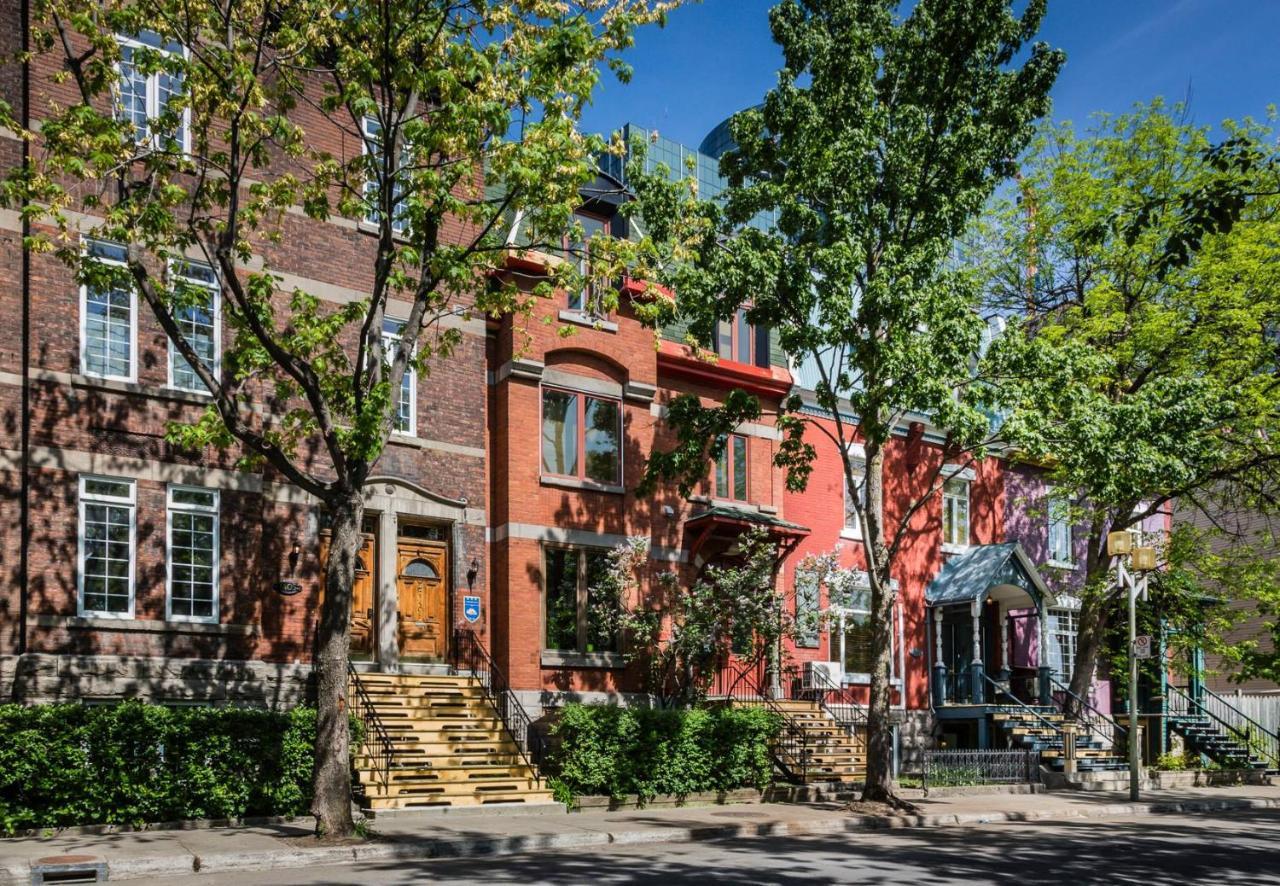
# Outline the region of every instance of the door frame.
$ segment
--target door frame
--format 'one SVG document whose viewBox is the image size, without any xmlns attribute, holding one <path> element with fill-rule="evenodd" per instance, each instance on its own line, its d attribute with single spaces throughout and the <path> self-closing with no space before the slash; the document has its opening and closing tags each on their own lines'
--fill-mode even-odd
<svg viewBox="0 0 1280 886">
<path fill-rule="evenodd" d="M 444 568 L 442 578 L 444 593 L 444 606 L 442 652 L 439 662 L 449 662 L 453 651 L 454 615 L 454 589 L 453 585 L 454 553 L 452 525 L 439 521 L 411 518 L 404 520 L 397 519 L 397 534 L 394 540 L 394 547 L 396 568 L 390 580 L 396 584 L 397 602 L 397 612 L 399 612 L 399 557 L 402 543 L 414 544 L 440 549 L 443 553 Z M 427 527 L 439 529 L 440 539 L 428 539 L 405 534 L 402 530 L 407 527 Z M 397 647 L 399 643 L 399 621 L 395 630 Z M 399 656 L 404 657 L 404 649 L 398 649 Z"/>
</svg>

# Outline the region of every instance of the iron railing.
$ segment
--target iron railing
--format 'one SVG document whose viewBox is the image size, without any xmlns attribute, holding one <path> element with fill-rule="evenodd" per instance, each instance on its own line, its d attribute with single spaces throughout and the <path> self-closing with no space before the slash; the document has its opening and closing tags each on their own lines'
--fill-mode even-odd
<svg viewBox="0 0 1280 886">
<path fill-rule="evenodd" d="M 815 701 L 824 712 L 852 737 L 866 736 L 868 728 L 868 713 L 865 707 L 856 703 L 849 687 L 836 685 L 823 670 L 812 670 L 809 675 L 811 683 L 816 684 L 805 688 L 802 681 L 797 681 L 794 695 L 797 699 Z"/>
<path fill-rule="evenodd" d="M 806 779 L 814 749 L 810 747 L 808 733 L 798 721 L 787 713 L 763 688 L 762 684 L 766 676 L 760 662 L 752 662 L 737 666 L 728 664 L 717 671 L 709 688 L 708 697 L 726 699 L 737 705 L 766 708 L 783 722 L 782 730 L 771 748 L 776 764 L 789 779 L 803 784 Z"/>
<path fill-rule="evenodd" d="M 1280 768 L 1280 736 L 1234 706 L 1226 699 L 1211 690 L 1204 688 L 1204 707 L 1221 722 L 1226 722 L 1232 734 L 1254 754 L 1268 763 L 1269 768 Z"/>
<path fill-rule="evenodd" d="M 385 788 L 389 785 L 390 771 L 395 762 L 395 746 L 368 693 L 352 663 L 348 660 L 348 710 L 358 717 L 363 726 L 365 750 L 374 762 L 374 771 L 380 783 Z"/>
<path fill-rule="evenodd" d="M 1055 702 L 1062 712 L 1086 726 L 1091 734 L 1101 740 L 1105 746 L 1114 751 L 1120 756 L 1127 756 L 1128 751 L 1127 744 L 1128 729 L 1087 701 L 1071 691 L 1069 687 L 1061 683 L 1055 678 L 1050 678 Z M 1075 702 L 1074 706 L 1066 704 L 1069 698 Z M 1074 708 L 1074 713 L 1069 709 Z"/>
<path fill-rule="evenodd" d="M 1034 784 L 1040 782 L 1040 753 L 1031 749 L 1012 749 L 1008 750 L 925 750 L 923 755 L 922 784 L 923 788 L 996 784 Z"/>
<path fill-rule="evenodd" d="M 545 745 L 543 735 L 534 728 L 531 719 L 512 691 L 506 676 L 498 667 L 476 634 L 468 629 L 460 628 L 455 631 L 452 655 L 454 672 L 468 671 L 482 688 L 485 696 L 497 713 L 503 727 L 516 746 L 522 759 L 532 770 L 537 783 L 541 786 L 541 775 L 538 767 L 543 763 Z"/>
<path fill-rule="evenodd" d="M 1169 694 L 1167 710 L 1170 715 L 1202 717 L 1216 724 L 1221 730 L 1224 736 L 1235 740 L 1244 746 L 1247 755 L 1265 761 L 1269 767 L 1277 765 L 1277 761 L 1265 750 L 1249 740 L 1248 724 L 1238 720 L 1233 723 L 1229 718 L 1231 712 L 1225 712 L 1227 717 L 1211 709 L 1187 690 L 1169 683 L 1167 687 Z M 1211 694 L 1206 688 L 1204 693 Z M 1268 736 L 1272 734 L 1264 730 Z"/>
<path fill-rule="evenodd" d="M 1027 714 L 1044 726 L 1060 736 L 1061 732 L 1060 726 L 1047 719 L 1037 711 L 1006 691 L 1002 686 L 985 673 L 982 674 L 983 678 L 990 687 L 1000 693 L 1005 695 Z M 992 698 L 997 698 L 993 693 Z"/>
</svg>

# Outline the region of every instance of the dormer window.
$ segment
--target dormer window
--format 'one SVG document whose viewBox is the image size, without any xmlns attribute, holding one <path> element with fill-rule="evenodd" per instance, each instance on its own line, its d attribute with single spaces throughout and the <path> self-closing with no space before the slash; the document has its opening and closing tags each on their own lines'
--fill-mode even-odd
<svg viewBox="0 0 1280 886">
<path fill-rule="evenodd" d="M 720 359 L 766 368 L 770 365 L 768 331 L 766 327 L 758 327 L 747 321 L 748 306 L 737 309 L 732 318 L 720 320 L 717 325 L 715 349 Z"/>
</svg>

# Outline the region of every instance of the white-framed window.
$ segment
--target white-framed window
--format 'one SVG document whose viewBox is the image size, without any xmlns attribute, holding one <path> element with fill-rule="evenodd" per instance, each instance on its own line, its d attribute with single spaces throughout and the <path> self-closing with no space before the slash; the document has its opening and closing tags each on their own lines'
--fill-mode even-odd
<svg viewBox="0 0 1280 886">
<path fill-rule="evenodd" d="M 1054 565 L 1071 566 L 1074 559 L 1070 507 L 1069 499 L 1052 489 L 1047 497 L 1047 512 L 1048 534 L 1047 545 L 1049 561 Z"/>
<path fill-rule="evenodd" d="M 136 143 L 162 147 L 170 139 L 184 152 L 189 151 L 190 119 L 188 110 L 183 108 L 176 131 L 156 131 L 156 120 L 169 111 L 170 103 L 185 92 L 182 74 L 163 70 L 144 73 L 138 63 L 139 51 L 152 51 L 171 56 L 185 56 L 186 48 L 176 41 L 166 41 L 153 31 L 142 31 L 135 35 L 116 35 L 122 55 L 118 64 L 119 83 L 116 98 L 117 118 L 128 121 L 134 126 Z"/>
<path fill-rule="evenodd" d="M 395 396 L 395 414 L 393 429 L 396 433 L 412 436 L 416 435 L 416 376 L 411 355 L 410 362 L 406 365 L 399 392 Z M 403 333 L 404 321 L 384 317 L 383 324 L 383 348 L 386 365 L 390 366 L 395 350 L 399 345 Z"/>
<path fill-rule="evenodd" d="M 871 611 L 871 588 L 859 588 L 849 592 L 847 599 L 833 602 L 831 612 L 834 617 L 833 632 L 831 639 L 831 654 L 841 662 L 845 683 L 869 683 L 874 666 L 874 647 Z M 891 615 L 890 644 L 890 679 L 898 679 L 897 644 L 897 624 L 896 615 Z"/>
<path fill-rule="evenodd" d="M 594 237 L 608 235 L 608 222 L 603 218 L 584 212 L 576 212 L 573 217 L 573 224 L 582 228 L 581 239 L 571 232 L 567 237 L 566 246 L 571 258 L 576 261 L 577 269 L 582 281 L 581 287 L 567 294 L 566 306 L 568 310 L 583 313 L 595 313 L 596 305 L 590 275 L 589 244 Z"/>
<path fill-rule="evenodd" d="M 166 539 L 167 591 L 166 618 L 177 621 L 217 622 L 219 618 L 220 536 L 219 491 L 200 487 L 169 486 L 167 492 L 167 535 Z"/>
<path fill-rule="evenodd" d="M 170 269 L 177 297 L 174 318 L 187 341 L 208 368 L 218 375 L 220 360 L 220 287 L 214 269 L 206 264 L 188 261 L 173 264 Z M 173 388 L 201 393 L 207 392 L 207 388 L 177 348 L 174 342 L 169 341 L 169 385 Z"/>
<path fill-rule="evenodd" d="M 850 447 L 846 457 L 849 459 L 852 470 L 854 486 L 850 484 L 842 470 L 842 475 L 844 523 L 840 535 L 844 538 L 861 540 L 862 536 L 861 520 L 854 504 L 860 495 L 865 508 L 866 495 L 865 484 L 865 450 L 860 444 Z"/>
<path fill-rule="evenodd" d="M 126 262 L 126 247 L 105 241 L 87 239 L 84 244 L 85 255 L 95 267 L 86 267 L 86 278 L 80 288 L 80 369 L 83 374 L 131 382 L 135 380 L 137 325 L 136 294 L 127 277 Z"/>
<path fill-rule="evenodd" d="M 943 550 L 955 551 L 967 548 L 970 543 L 970 481 L 962 477 L 952 477 L 943 483 Z"/>
<path fill-rule="evenodd" d="M 1049 665 L 1058 680 L 1065 683 L 1070 680 L 1074 672 L 1076 660 L 1078 625 L 1078 615 L 1075 610 L 1055 608 L 1049 610 L 1048 619 Z"/>
<path fill-rule="evenodd" d="M 78 544 L 78 615 L 119 618 L 133 618 L 135 589 L 136 487 L 134 480 L 82 475 L 79 480 Z"/>
<path fill-rule="evenodd" d="M 381 217 L 379 206 L 379 170 L 384 149 L 381 124 L 375 117 L 367 116 L 363 118 L 363 152 L 365 156 L 373 158 L 364 183 L 364 194 L 367 207 L 364 221 L 372 225 L 379 225 Z M 406 234 L 408 229 L 408 220 L 402 214 L 400 204 L 403 194 L 403 186 L 398 168 L 407 164 L 407 154 L 402 150 L 397 167 L 392 173 L 392 186 L 393 208 L 392 230 L 397 234 L 402 235 Z"/>
</svg>

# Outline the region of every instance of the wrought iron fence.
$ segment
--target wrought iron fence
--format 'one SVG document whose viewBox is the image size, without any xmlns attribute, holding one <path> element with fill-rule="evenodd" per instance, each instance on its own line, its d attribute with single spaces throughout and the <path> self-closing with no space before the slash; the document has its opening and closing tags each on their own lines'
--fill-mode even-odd
<svg viewBox="0 0 1280 886">
<path fill-rule="evenodd" d="M 533 725 L 529 716 L 512 691 L 506 678 L 475 633 L 468 629 L 457 629 L 454 634 L 453 665 L 455 671 L 469 671 L 482 688 L 486 698 L 493 706 L 507 732 L 515 744 L 524 762 L 532 768 L 536 781 L 541 785 L 541 777 L 538 767 L 544 761 L 545 751 L 544 737 Z"/>
<path fill-rule="evenodd" d="M 988 785 L 993 784 L 1035 784 L 1040 782 L 1040 755 L 1038 751 L 1027 749 L 1006 750 L 926 750 L 923 755 L 922 786 L 926 788 Z"/>
</svg>

